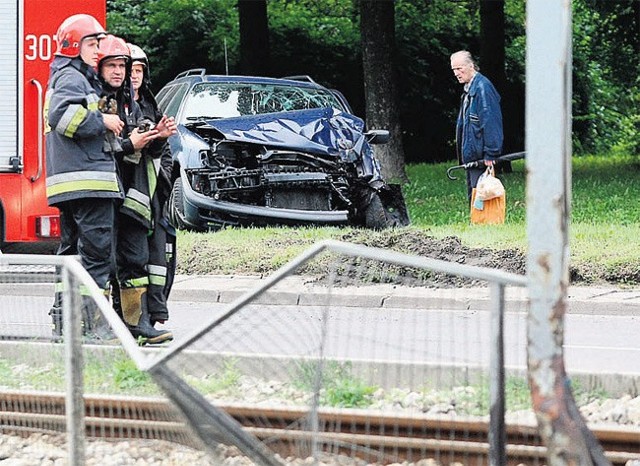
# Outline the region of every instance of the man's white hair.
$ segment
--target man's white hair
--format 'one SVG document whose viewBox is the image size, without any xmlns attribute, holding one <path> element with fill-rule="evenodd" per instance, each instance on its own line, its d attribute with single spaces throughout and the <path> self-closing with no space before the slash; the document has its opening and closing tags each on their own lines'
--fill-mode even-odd
<svg viewBox="0 0 640 466">
<path fill-rule="evenodd" d="M 479 71 L 479 67 L 476 62 L 472 55 L 469 51 L 464 50 L 460 50 L 452 54 L 450 58 L 452 60 L 459 57 L 463 59 L 466 64 L 471 64 L 476 71 Z"/>
</svg>

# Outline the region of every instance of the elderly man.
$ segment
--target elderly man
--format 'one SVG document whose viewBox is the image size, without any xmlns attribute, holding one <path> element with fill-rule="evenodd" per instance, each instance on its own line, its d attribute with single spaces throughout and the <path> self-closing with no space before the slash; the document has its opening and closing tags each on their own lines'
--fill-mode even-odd
<svg viewBox="0 0 640 466">
<path fill-rule="evenodd" d="M 485 170 L 484 166 L 493 164 L 495 159 L 502 153 L 503 136 L 502 117 L 500 105 L 500 96 L 491 82 L 481 73 L 471 54 L 467 51 L 458 51 L 450 56 L 452 70 L 459 83 L 464 84 L 464 92 L 462 96 L 456 127 L 456 148 L 459 163 L 465 164 L 471 162 L 484 161 L 484 165 L 477 168 L 471 168 L 466 171 L 467 179 L 467 193 L 469 201 L 480 176 Z"/>
</svg>

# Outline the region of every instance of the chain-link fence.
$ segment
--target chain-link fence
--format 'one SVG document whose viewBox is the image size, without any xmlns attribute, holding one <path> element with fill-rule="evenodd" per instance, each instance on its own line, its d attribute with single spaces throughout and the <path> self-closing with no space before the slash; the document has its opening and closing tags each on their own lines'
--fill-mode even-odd
<svg viewBox="0 0 640 466">
<path fill-rule="evenodd" d="M 444 464 L 457 461 L 485 461 L 492 455 L 499 461 L 504 454 L 503 397 L 505 380 L 521 397 L 528 393 L 524 372 L 526 342 L 524 321 L 526 298 L 525 277 L 353 245 L 326 241 L 311 249 L 253 290 L 210 318 L 209 322 L 175 345 L 149 368 L 155 379 L 197 427 L 200 437 L 211 443 L 232 441 L 226 436 L 252 432 L 251 441 L 237 443 L 245 454 L 267 464 L 279 464 L 268 453 L 275 452 L 287 462 L 308 457 L 325 462 L 346 457 L 378 464 L 429 459 Z M 284 290 L 305 288 L 306 305 L 270 305 Z M 418 292 L 425 300 L 408 299 L 394 303 L 384 295 L 401 286 L 407 299 Z M 235 431 L 233 422 L 222 413 L 240 411 L 244 431 Z M 470 292 L 486 299 L 480 308 L 468 309 Z M 509 326 L 508 339 L 503 339 L 505 315 Z M 504 380 L 504 358 L 510 373 Z M 490 427 L 483 423 L 493 417 Z"/>
<path fill-rule="evenodd" d="M 71 464 L 101 464 L 117 455 L 150 464 L 170 464 L 175 455 L 192 464 L 393 464 L 544 464 L 546 452 L 537 434 L 526 375 L 526 324 L 528 299 L 524 276 L 331 241 L 316 245 L 229 304 L 194 299 L 191 303 L 171 302 L 173 319 L 189 331 L 176 332 L 176 342 L 159 348 L 139 347 L 104 297 L 73 258 L 0 255 L 0 371 L 2 375 L 0 423 L 3 433 L 24 436 L 42 435 L 66 451 Z M 117 344 L 87 340 L 82 325 L 83 296 L 92 296 L 119 339 Z M 56 290 L 64 290 L 63 311 L 63 335 L 53 339 L 50 315 Z M 600 389 L 593 378 L 583 377 L 582 393 Z"/>
<path fill-rule="evenodd" d="M 26 464 L 53 464 L 58 458 L 66 458 L 69 465 L 104 464 L 105 457 L 117 456 L 120 448 L 113 440 L 153 439 L 193 448 L 194 442 L 175 410 L 167 403 L 151 379 L 139 370 L 153 351 L 141 349 L 89 275 L 74 257 L 0 254 L 0 420 L 1 436 L 0 447 L 3 457 L 19 457 Z M 92 319 L 97 316 L 106 320 L 117 338 L 106 340 L 100 338 L 88 327 L 97 325 Z M 122 454 L 135 460 L 145 458 L 145 445 L 139 444 Z M 126 464 L 115 459 L 108 464 Z"/>
</svg>

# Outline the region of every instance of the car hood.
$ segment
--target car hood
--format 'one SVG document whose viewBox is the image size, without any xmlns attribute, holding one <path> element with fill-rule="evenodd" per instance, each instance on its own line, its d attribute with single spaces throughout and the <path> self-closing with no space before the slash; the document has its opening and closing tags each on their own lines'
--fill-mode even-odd
<svg viewBox="0 0 640 466">
<path fill-rule="evenodd" d="M 314 109 L 283 112 L 228 118 L 216 120 L 207 120 L 206 124 L 214 128 L 229 140 L 248 143 L 260 144 L 274 148 L 298 150 L 314 154 L 332 156 L 340 156 L 348 162 L 360 156 L 363 149 L 368 146 L 363 135 L 364 123 L 359 117 L 331 108 Z"/>
</svg>

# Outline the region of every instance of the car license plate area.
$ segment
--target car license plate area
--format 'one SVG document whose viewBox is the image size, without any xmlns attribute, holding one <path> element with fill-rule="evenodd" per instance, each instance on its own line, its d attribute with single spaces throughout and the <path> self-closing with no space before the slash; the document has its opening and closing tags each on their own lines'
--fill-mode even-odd
<svg viewBox="0 0 640 466">
<path fill-rule="evenodd" d="M 277 208 L 316 211 L 326 211 L 331 210 L 330 193 L 323 189 L 274 189 L 269 192 L 267 206 Z"/>
</svg>

